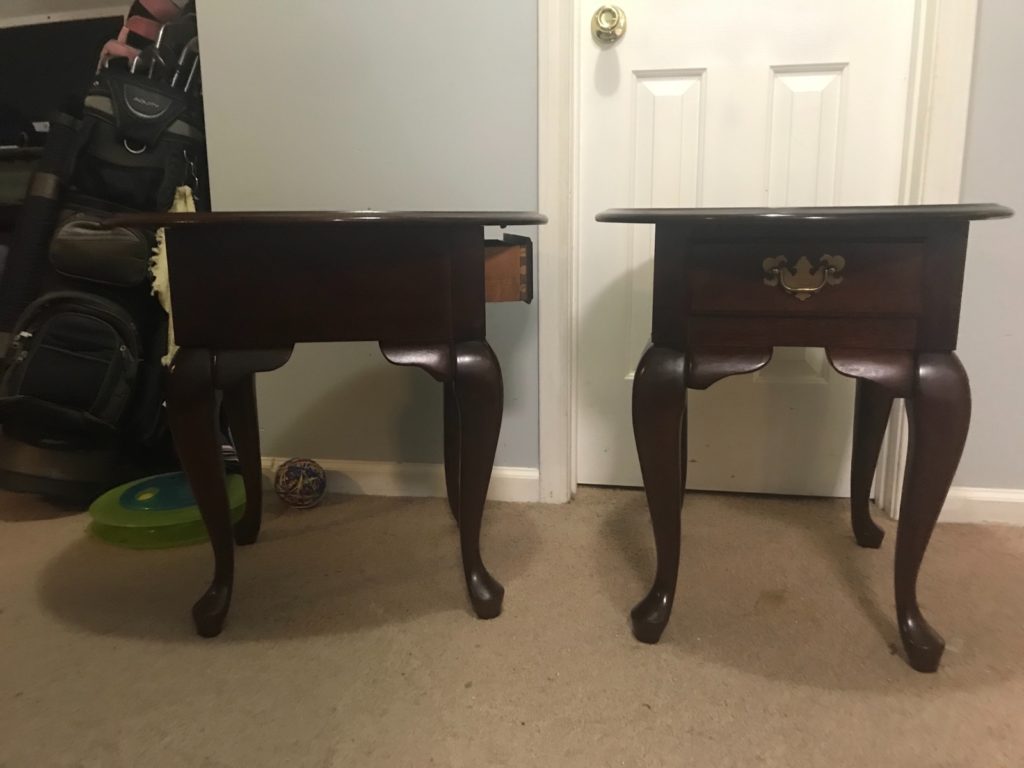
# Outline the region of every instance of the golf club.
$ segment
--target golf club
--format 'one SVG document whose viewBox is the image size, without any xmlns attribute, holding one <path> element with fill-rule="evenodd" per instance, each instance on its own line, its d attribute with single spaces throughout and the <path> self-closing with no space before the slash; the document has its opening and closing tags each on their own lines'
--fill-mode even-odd
<svg viewBox="0 0 1024 768">
<path fill-rule="evenodd" d="M 194 53 L 197 60 L 199 48 L 198 37 L 193 37 L 183 48 L 178 60 L 177 65 L 170 83 L 171 87 L 177 87 L 178 82 L 185 72 L 185 63 L 190 53 Z"/>
</svg>

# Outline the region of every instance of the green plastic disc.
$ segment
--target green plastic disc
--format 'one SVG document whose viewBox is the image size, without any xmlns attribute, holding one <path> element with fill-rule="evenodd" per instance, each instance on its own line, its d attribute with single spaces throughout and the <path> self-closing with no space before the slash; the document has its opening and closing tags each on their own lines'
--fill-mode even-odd
<svg viewBox="0 0 1024 768">
<path fill-rule="evenodd" d="M 184 473 L 176 472 L 136 480 L 109 490 L 94 501 L 87 512 L 92 519 L 87 529 L 95 536 L 114 545 L 135 549 L 153 549 L 174 547 L 202 542 L 208 539 L 206 529 Z M 245 502 L 244 482 L 238 474 L 229 474 L 226 483 L 232 522 L 237 522 L 244 512 Z"/>
</svg>

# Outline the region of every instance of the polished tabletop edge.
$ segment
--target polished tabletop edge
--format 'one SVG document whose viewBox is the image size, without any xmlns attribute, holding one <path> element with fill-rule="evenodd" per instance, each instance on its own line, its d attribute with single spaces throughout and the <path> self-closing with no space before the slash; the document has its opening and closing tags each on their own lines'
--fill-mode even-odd
<svg viewBox="0 0 1024 768">
<path fill-rule="evenodd" d="M 257 212 L 167 213 L 137 213 L 113 215 L 102 223 L 108 227 L 168 227 L 184 225 L 250 225 L 344 223 L 378 223 L 432 225 L 450 225 L 465 224 L 498 226 L 546 224 L 547 217 L 536 212 L 508 211 L 382 211 L 362 210 L 358 211 Z"/>
<path fill-rule="evenodd" d="M 978 220 L 1010 217 L 1014 214 L 1013 210 L 1000 204 L 980 204 L 908 205 L 874 206 L 783 207 L 713 208 L 619 208 L 602 211 L 595 218 L 600 222 L 633 223 L 691 222 L 704 221 L 739 222 L 769 222 L 774 220 L 889 221 L 916 219 Z"/>
</svg>

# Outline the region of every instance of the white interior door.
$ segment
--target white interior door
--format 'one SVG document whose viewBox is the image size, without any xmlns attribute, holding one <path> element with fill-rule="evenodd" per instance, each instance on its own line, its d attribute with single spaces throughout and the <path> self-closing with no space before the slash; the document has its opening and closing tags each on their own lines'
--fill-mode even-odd
<svg viewBox="0 0 1024 768">
<path fill-rule="evenodd" d="M 582 484 L 641 485 L 641 478 L 632 437 L 630 399 L 633 372 L 650 335 L 653 225 L 596 224 L 593 215 L 608 207 L 630 207 L 893 204 L 898 203 L 914 28 L 915 0 L 620 0 L 628 19 L 626 34 L 614 45 L 598 45 L 590 35 L 590 9 L 583 5 L 578 29 L 580 130 L 577 476 Z M 812 495 L 847 495 L 853 400 L 853 383 L 832 371 L 821 349 L 777 349 L 772 363 L 757 374 L 724 380 L 705 392 L 690 392 L 688 488 Z"/>
</svg>

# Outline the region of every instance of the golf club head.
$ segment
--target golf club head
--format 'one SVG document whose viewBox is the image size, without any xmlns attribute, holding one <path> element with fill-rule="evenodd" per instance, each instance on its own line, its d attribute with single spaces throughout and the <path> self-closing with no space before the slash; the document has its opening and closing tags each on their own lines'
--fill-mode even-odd
<svg viewBox="0 0 1024 768">
<path fill-rule="evenodd" d="M 163 25 L 157 39 L 157 46 L 166 57 L 176 59 L 185 45 L 197 36 L 197 26 L 195 14 L 188 15 Z"/>
<path fill-rule="evenodd" d="M 197 54 L 193 60 L 191 67 L 190 72 L 182 90 L 186 93 L 190 92 L 194 83 L 197 82 L 196 78 L 200 71 L 200 58 L 197 52 Z"/>
<path fill-rule="evenodd" d="M 199 52 L 199 48 L 198 37 L 193 37 L 183 48 L 178 60 L 177 66 L 171 79 L 170 85 L 177 88 L 179 82 L 186 73 L 186 63 L 190 55 L 194 57 L 194 62 L 198 62 Z M 190 74 L 195 73 L 194 65 Z"/>
<path fill-rule="evenodd" d="M 131 74 L 140 74 L 140 68 L 145 68 L 146 74 L 149 79 L 153 79 L 157 72 L 157 67 L 166 68 L 166 63 L 163 58 L 159 53 L 155 46 L 149 46 L 141 51 L 132 60 L 130 67 Z"/>
</svg>

